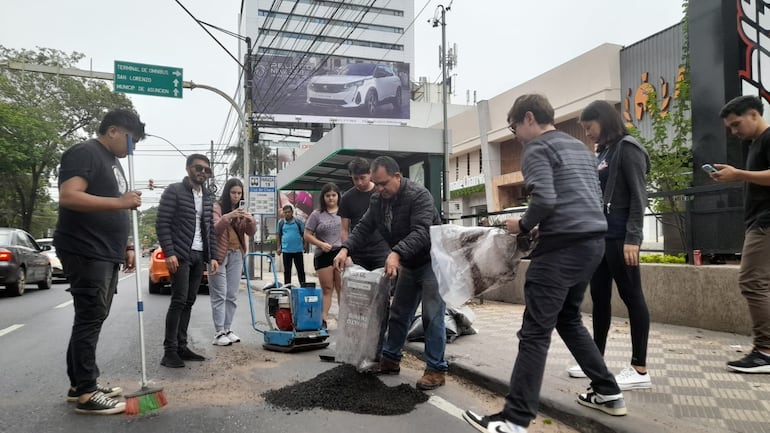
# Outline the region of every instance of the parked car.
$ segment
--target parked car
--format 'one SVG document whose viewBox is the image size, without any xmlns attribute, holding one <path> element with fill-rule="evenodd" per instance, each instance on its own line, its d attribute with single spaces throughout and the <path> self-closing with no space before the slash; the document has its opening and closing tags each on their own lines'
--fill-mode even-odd
<svg viewBox="0 0 770 433">
<path fill-rule="evenodd" d="M 150 254 L 149 279 L 148 290 L 150 294 L 169 294 L 171 281 L 169 272 L 165 262 L 165 255 L 159 246 Z M 207 273 L 205 270 L 198 291 L 199 294 L 209 294 Z"/>
<path fill-rule="evenodd" d="M 29 233 L 23 230 L 14 228 L 0 228 L 0 284 L 5 286 L 5 292 L 12 296 L 20 296 L 25 292 L 26 284 L 37 283 L 39 289 L 45 290 L 50 289 L 52 282 L 52 270 L 49 257 L 45 255 L 43 250 Z"/>
<path fill-rule="evenodd" d="M 66 281 L 67 279 L 65 274 L 60 260 L 58 257 L 52 238 L 42 238 L 35 240 L 38 244 L 43 250 L 44 254 L 48 256 L 51 264 L 52 270 L 53 279 L 56 280 Z"/>
<path fill-rule="evenodd" d="M 374 116 L 378 106 L 390 103 L 396 113 L 400 111 L 403 103 L 403 93 L 401 80 L 390 66 L 380 64 L 362 63 L 354 63 L 342 67 L 333 74 L 312 76 L 307 86 L 307 103 L 311 105 L 330 106 L 345 108 L 359 108 L 364 116 Z"/>
</svg>

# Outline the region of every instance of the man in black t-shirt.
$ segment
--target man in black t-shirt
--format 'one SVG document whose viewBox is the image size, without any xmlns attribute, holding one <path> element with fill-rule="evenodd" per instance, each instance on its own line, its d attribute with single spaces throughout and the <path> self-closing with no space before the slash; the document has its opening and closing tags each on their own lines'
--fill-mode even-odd
<svg viewBox="0 0 770 433">
<path fill-rule="evenodd" d="M 721 109 L 720 116 L 731 133 L 738 138 L 749 144 L 745 170 L 741 170 L 725 164 L 712 164 L 719 170 L 709 175 L 718 182 L 729 182 L 740 181 L 745 182 L 744 202 L 745 238 L 742 251 L 739 275 L 739 284 L 741 292 L 747 301 L 753 325 L 753 350 L 742 359 L 726 363 L 728 370 L 746 373 L 770 373 L 770 266 L 770 201 L 770 125 L 763 117 L 763 101 L 759 97 L 746 95 L 735 98 L 729 102 Z"/>
<path fill-rule="evenodd" d="M 338 214 L 341 218 L 341 239 L 343 243 L 368 210 L 370 200 L 375 191 L 375 186 L 371 179 L 371 173 L 370 162 L 363 158 L 357 157 L 347 164 L 354 186 L 343 194 L 339 207 Z M 379 268 L 384 268 L 386 259 L 391 250 L 387 243 L 379 232 L 375 230 L 365 248 L 351 251 L 352 262 L 370 271 Z M 389 313 L 389 304 L 385 302 L 381 307 L 383 311 L 379 337 L 375 360 L 379 361 L 385 334 L 387 329 Z M 390 291 L 392 296 L 395 280 L 391 280 Z M 381 298 L 387 301 L 389 296 Z"/>
<path fill-rule="evenodd" d="M 338 213 L 341 218 L 341 239 L 343 243 L 367 211 L 371 197 L 375 190 L 375 186 L 371 179 L 370 165 L 369 161 L 363 158 L 358 157 L 349 162 L 348 167 L 354 186 L 342 195 Z M 389 246 L 379 233 L 375 232 L 365 249 L 350 252 L 352 262 L 369 270 L 384 267 L 385 260 L 390 251 Z"/>
<path fill-rule="evenodd" d="M 75 412 L 91 414 L 115 414 L 125 411 L 125 404 L 112 398 L 122 394 L 122 388 L 102 386 L 96 382 L 100 373 L 96 363 L 96 348 L 102 326 L 109 313 L 113 296 L 116 291 L 120 264 L 129 261 L 126 254 L 129 229 L 129 216 L 127 210 L 141 207 L 141 192 L 128 190 L 128 184 L 119 160 L 127 155 L 129 135 L 134 143 L 145 138 L 144 125 L 133 111 L 125 110 L 114 110 L 107 113 L 100 124 L 97 138 L 74 145 L 63 153 L 59 171 L 59 215 L 54 238 L 54 244 L 71 286 L 75 314 L 67 355 L 67 373 L 71 382 L 66 400 L 77 403 Z"/>
</svg>

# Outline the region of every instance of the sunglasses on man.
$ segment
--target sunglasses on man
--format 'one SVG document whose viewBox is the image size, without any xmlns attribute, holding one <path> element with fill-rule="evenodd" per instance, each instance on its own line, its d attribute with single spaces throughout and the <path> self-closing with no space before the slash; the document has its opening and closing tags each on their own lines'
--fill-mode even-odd
<svg viewBox="0 0 770 433">
<path fill-rule="evenodd" d="M 210 167 L 205 166 L 198 164 L 196 164 L 191 166 L 195 171 L 199 173 L 202 172 L 208 175 L 212 175 L 212 171 Z"/>
</svg>

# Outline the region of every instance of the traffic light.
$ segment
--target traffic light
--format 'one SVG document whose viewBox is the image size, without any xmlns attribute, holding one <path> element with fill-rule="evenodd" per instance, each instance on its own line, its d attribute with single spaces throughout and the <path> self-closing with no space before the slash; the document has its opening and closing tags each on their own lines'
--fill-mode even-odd
<svg viewBox="0 0 770 433">
<path fill-rule="evenodd" d="M 153 190 L 154 188 L 154 181 L 153 179 L 149 179 L 148 184 L 148 188 L 149 190 Z"/>
</svg>

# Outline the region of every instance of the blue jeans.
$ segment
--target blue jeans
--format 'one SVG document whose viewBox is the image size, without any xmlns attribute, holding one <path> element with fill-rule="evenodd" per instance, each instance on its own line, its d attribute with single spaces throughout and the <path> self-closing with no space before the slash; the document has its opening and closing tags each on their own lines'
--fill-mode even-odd
<svg viewBox="0 0 770 433">
<path fill-rule="evenodd" d="M 552 333 L 555 328 L 582 369 L 591 380 L 591 386 L 595 392 L 607 395 L 621 393 L 613 376 L 608 370 L 600 352 L 581 319 L 580 308 L 588 282 L 604 254 L 604 238 L 573 242 L 565 248 L 549 251 L 533 257 L 527 271 L 524 290 L 525 298 L 525 310 L 521 328 L 518 333 L 519 349 L 510 380 L 509 391 L 505 398 L 504 417 L 518 425 L 526 427 L 536 415 L 548 351 L 550 346 Z"/>
<path fill-rule="evenodd" d="M 413 320 L 418 305 L 422 299 L 422 319 L 425 338 L 425 356 L 427 369 L 435 371 L 447 371 L 448 365 L 444 358 L 446 340 L 445 319 L 445 304 L 439 293 L 438 284 L 430 263 L 411 269 L 402 266 L 399 271 L 395 292 L 390 308 L 390 312 L 388 324 L 388 334 L 382 350 L 382 358 L 399 363 L 403 355 L 401 351 L 406 341 L 408 330 Z"/>
<path fill-rule="evenodd" d="M 211 301 L 213 321 L 216 332 L 230 330 L 237 305 L 236 304 L 243 268 L 243 256 L 240 249 L 232 249 L 227 251 L 224 259 L 217 272 L 213 274 L 209 271 L 210 301 Z"/>
</svg>

